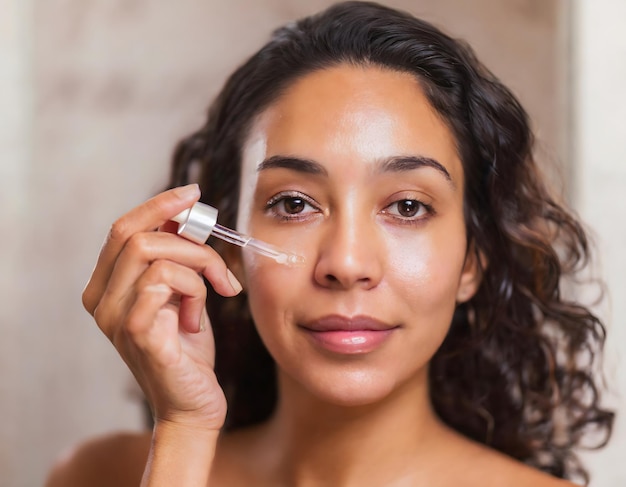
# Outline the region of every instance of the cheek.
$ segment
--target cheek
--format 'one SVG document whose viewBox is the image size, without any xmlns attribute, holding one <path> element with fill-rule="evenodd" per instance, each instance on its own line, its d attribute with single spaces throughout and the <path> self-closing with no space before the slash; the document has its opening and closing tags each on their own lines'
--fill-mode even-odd
<svg viewBox="0 0 626 487">
<path fill-rule="evenodd" d="M 406 324 L 405 346 L 397 351 L 397 355 L 408 364 L 423 364 L 428 362 L 440 347 L 448 333 L 456 305 L 457 291 L 464 258 L 464 246 L 463 239 L 459 242 L 422 238 L 415 238 L 408 242 L 400 242 L 396 240 L 390 247 L 388 266 L 387 281 L 394 297 L 392 301 Z"/>
<path fill-rule="evenodd" d="M 387 243 L 388 252 L 387 269 L 387 280 L 398 292 L 404 295 L 404 300 L 410 308 L 418 308 L 422 315 L 427 311 L 434 312 L 440 310 L 447 314 L 451 313 L 456 303 L 457 290 L 465 256 L 465 241 L 463 232 L 455 231 L 447 231 L 441 236 L 426 233 L 421 234 L 417 232 L 412 237 L 390 239 Z"/>
<path fill-rule="evenodd" d="M 252 254 L 244 254 L 243 258 L 245 278 L 250 309 L 254 320 L 262 334 L 262 328 L 269 326 L 280 326 L 279 323 L 289 322 L 293 312 L 293 305 L 298 302 L 298 297 L 304 296 L 307 291 L 303 288 L 303 284 L 307 282 L 310 271 L 306 266 L 297 266 L 291 267 L 278 264 L 268 258 Z"/>
<path fill-rule="evenodd" d="M 293 351 L 302 349 L 298 346 L 297 337 L 293 326 L 311 301 L 311 272 L 309 260 L 305 266 L 292 267 L 281 266 L 268 259 L 252 255 L 248 255 L 244 260 L 249 308 L 258 333 L 270 354 L 282 368 L 292 369 L 297 367 L 299 360 L 299 354 L 294 355 Z"/>
</svg>

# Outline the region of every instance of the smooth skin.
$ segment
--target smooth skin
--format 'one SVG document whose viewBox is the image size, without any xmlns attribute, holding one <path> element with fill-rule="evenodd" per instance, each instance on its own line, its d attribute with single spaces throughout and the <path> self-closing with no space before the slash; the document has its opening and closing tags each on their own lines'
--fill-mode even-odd
<svg viewBox="0 0 626 487">
<path fill-rule="evenodd" d="M 254 122 L 245 147 L 238 228 L 304 256 L 306 265 L 290 268 L 251 254 L 228 260 L 237 281 L 219 256 L 207 246 L 196 246 L 168 232 L 168 220 L 200 197 L 194 185 L 163 193 L 128 213 L 114 225 L 84 295 L 84 304 L 133 372 L 156 413 L 153 435 L 115 435 L 85 444 L 54 468 L 48 486 L 139 485 L 162 486 L 360 486 L 515 486 L 552 487 L 573 485 L 549 476 L 461 436 L 440 421 L 431 408 L 428 391 L 428 362 L 445 337 L 456 305 L 471 298 L 480 282 L 479 266 L 470 256 L 463 220 L 463 170 L 451 132 L 429 104 L 416 80 L 410 75 L 378 68 L 341 66 L 309 74 L 296 82 Z M 219 434 L 226 412 L 225 398 L 213 375 L 213 342 L 204 306 L 205 291 L 200 275 L 205 276 L 218 293 L 231 297 L 245 287 L 258 331 L 277 363 L 280 395 L 276 412 L 268 422 L 233 433 Z M 386 340 L 371 350 L 337 353 L 312 338 L 305 326 L 328 316 L 368 316 L 393 327 Z"/>
</svg>

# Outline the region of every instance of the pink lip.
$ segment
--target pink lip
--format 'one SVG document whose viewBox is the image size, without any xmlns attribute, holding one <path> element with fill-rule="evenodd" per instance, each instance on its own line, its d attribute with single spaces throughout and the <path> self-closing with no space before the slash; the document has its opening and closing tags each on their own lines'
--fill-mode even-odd
<svg viewBox="0 0 626 487">
<path fill-rule="evenodd" d="M 343 354 L 359 354 L 371 352 L 380 347 L 397 327 L 367 316 L 346 317 L 337 315 L 329 315 L 300 326 L 316 344 L 332 352 Z"/>
</svg>

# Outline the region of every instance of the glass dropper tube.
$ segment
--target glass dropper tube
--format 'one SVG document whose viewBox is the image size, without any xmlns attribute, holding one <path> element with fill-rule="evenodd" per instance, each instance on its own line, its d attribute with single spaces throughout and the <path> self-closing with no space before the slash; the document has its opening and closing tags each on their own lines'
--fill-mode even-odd
<svg viewBox="0 0 626 487">
<path fill-rule="evenodd" d="M 292 253 L 283 251 L 270 244 L 240 233 L 218 224 L 214 224 L 212 235 L 225 241 L 251 250 L 257 253 L 271 258 L 280 264 L 295 265 L 304 263 L 304 257 Z"/>
<path fill-rule="evenodd" d="M 304 258 L 296 254 L 284 251 L 272 245 L 217 224 L 217 209 L 203 203 L 198 202 L 190 208 L 180 213 L 170 220 L 179 223 L 178 234 L 190 240 L 203 245 L 211 235 L 225 241 L 253 251 L 261 255 L 271 258 L 278 263 L 286 265 L 299 265 L 304 263 Z"/>
</svg>

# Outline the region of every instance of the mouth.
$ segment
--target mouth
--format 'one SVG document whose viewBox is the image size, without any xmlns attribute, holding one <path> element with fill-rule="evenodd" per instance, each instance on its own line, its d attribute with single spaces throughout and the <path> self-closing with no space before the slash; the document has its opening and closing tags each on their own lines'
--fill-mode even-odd
<svg viewBox="0 0 626 487">
<path fill-rule="evenodd" d="M 315 345 L 323 348 L 328 351 L 340 354 L 363 354 L 371 352 L 381 347 L 399 326 L 387 323 L 368 316 L 347 317 L 338 315 L 330 315 L 306 323 L 299 326 Z"/>
</svg>

